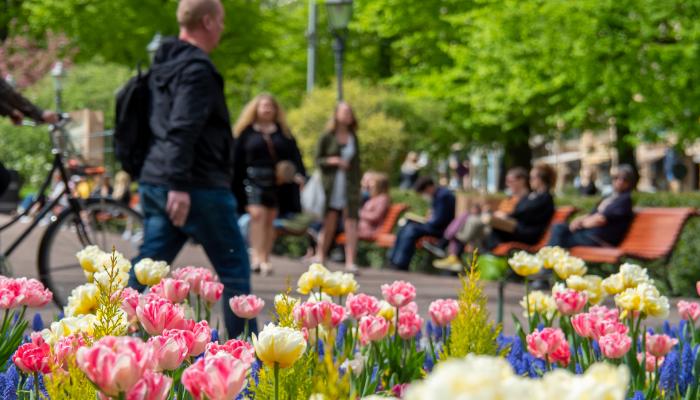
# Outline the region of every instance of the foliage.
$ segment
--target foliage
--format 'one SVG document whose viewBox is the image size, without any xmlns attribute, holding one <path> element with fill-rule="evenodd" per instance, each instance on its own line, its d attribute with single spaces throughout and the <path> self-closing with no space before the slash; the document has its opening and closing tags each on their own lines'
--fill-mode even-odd
<svg viewBox="0 0 700 400">
<path fill-rule="evenodd" d="M 78 367 L 75 360 L 75 356 L 71 356 L 66 360 L 67 372 L 62 370 L 57 370 L 50 374 L 45 376 L 45 381 L 46 389 L 51 399 L 92 399 L 96 398 L 96 391 L 95 386 L 91 383 L 87 377 Z"/>
<path fill-rule="evenodd" d="M 98 290 L 98 303 L 96 312 L 97 320 L 94 330 L 94 336 L 97 339 L 107 336 L 118 336 L 123 335 L 127 332 L 128 324 L 125 312 L 121 308 L 122 301 L 121 297 L 123 286 L 120 282 L 120 271 L 117 265 L 118 259 L 114 248 L 110 259 L 111 265 L 105 266 L 104 271 L 106 274 L 106 281 L 95 280 Z"/>
<path fill-rule="evenodd" d="M 452 322 L 447 345 L 444 350 L 444 357 L 463 357 L 468 354 L 491 355 L 498 355 L 499 351 L 497 340 L 502 329 L 501 324 L 495 324 L 490 320 L 487 305 L 487 297 L 483 291 L 483 285 L 480 280 L 480 275 L 477 256 L 475 252 L 470 269 L 464 275 L 460 275 L 461 288 L 458 295 L 459 309 L 457 316 Z"/>
</svg>

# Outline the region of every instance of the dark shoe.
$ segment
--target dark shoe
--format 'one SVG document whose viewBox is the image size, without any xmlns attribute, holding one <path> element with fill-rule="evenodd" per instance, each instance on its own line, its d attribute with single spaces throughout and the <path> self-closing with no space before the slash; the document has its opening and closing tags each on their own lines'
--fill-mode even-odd
<svg viewBox="0 0 700 400">
<path fill-rule="evenodd" d="M 426 242 L 423 243 L 423 248 L 432 255 L 437 258 L 442 259 L 446 258 L 447 256 L 446 251 L 442 248 L 436 245 L 426 241 Z"/>
</svg>

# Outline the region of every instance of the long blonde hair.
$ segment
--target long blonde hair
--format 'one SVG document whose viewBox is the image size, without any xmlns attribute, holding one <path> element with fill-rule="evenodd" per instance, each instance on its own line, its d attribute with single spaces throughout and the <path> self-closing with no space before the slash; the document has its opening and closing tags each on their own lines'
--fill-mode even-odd
<svg viewBox="0 0 700 400">
<path fill-rule="evenodd" d="M 264 93 L 257 96 L 246 104 L 233 127 L 233 132 L 235 137 L 239 137 L 243 131 L 257 121 L 257 111 L 259 103 L 263 100 L 268 100 L 275 106 L 275 121 L 280 127 L 284 135 L 291 138 L 291 132 L 286 121 L 286 118 L 284 110 L 276 99 L 270 94 Z"/>
</svg>

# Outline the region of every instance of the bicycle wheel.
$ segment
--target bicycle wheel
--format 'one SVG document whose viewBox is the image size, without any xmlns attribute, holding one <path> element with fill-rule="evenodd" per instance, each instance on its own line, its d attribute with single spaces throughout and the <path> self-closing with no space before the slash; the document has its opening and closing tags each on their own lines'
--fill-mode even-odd
<svg viewBox="0 0 700 400">
<path fill-rule="evenodd" d="M 61 212 L 47 228 L 42 238 L 38 252 L 38 261 L 39 277 L 43 284 L 53 292 L 55 303 L 60 307 L 64 306 L 73 288 L 86 282 L 85 276 L 76 256 L 77 252 L 89 245 L 96 245 L 104 251 L 110 252 L 113 247 L 129 260 L 137 255 L 143 236 L 143 218 L 140 213 L 122 204 L 109 199 L 89 199 L 83 203 L 83 209 L 78 216 L 70 207 Z"/>
</svg>

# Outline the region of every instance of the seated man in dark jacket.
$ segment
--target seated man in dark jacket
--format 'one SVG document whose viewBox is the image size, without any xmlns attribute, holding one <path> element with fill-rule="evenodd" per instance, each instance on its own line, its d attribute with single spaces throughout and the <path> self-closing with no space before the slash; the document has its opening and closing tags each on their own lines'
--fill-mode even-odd
<svg viewBox="0 0 700 400">
<path fill-rule="evenodd" d="M 631 193 L 636 184 L 636 174 L 630 165 L 620 165 L 613 181 L 613 194 L 602 199 L 598 204 L 589 214 L 575 218 L 570 224 L 558 224 L 553 227 L 552 234 L 548 245 L 569 248 L 576 246 L 595 246 L 606 247 L 618 245 L 623 239 L 634 217 Z"/>
<path fill-rule="evenodd" d="M 419 194 L 431 197 L 431 211 L 429 219 L 423 223 L 415 221 L 409 221 L 398 233 L 396 241 L 390 255 L 391 267 L 397 269 L 408 270 L 410 262 L 415 252 L 415 246 L 418 239 L 423 236 L 441 237 L 445 229 L 453 219 L 455 214 L 455 196 L 447 189 L 442 187 L 438 187 L 430 177 L 421 177 L 417 181 L 414 187 Z"/>
</svg>

